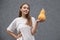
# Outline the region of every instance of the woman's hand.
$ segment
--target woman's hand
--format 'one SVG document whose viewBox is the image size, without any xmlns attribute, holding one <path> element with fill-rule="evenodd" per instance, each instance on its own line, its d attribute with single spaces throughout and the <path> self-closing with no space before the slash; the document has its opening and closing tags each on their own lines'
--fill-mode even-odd
<svg viewBox="0 0 60 40">
<path fill-rule="evenodd" d="M 16 36 L 16 40 L 17 39 L 21 36 Z"/>
<path fill-rule="evenodd" d="M 41 20 L 37 19 L 36 21 L 37 23 L 42 22 L 46 21 L 45 20 Z"/>
<path fill-rule="evenodd" d="M 18 34 L 16 37 L 17 39 L 21 37 L 22 35 L 23 34 L 19 33 Z"/>
<path fill-rule="evenodd" d="M 37 23 L 40 22 L 41 22 L 38 18 L 36 21 Z"/>
</svg>

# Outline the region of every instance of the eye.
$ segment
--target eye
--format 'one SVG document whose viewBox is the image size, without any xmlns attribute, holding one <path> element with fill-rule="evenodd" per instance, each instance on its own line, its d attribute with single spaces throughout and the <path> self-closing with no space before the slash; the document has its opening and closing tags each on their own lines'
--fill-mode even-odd
<svg viewBox="0 0 60 40">
<path fill-rule="evenodd" d="M 25 7 L 24 5 L 23 9 L 25 9 L 29 10 L 29 7 Z"/>
<path fill-rule="evenodd" d="M 25 9 L 26 9 L 26 7 L 22 7 Z"/>
</svg>

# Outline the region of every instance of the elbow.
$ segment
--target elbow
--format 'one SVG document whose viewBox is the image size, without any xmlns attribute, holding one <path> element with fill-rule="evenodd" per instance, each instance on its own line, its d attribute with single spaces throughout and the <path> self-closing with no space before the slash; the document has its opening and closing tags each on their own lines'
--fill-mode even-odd
<svg viewBox="0 0 60 40">
<path fill-rule="evenodd" d="M 10 30 L 6 29 L 6 32 L 9 33 L 9 31 Z"/>
<path fill-rule="evenodd" d="M 11 31 L 7 30 L 5 31 L 9 34 L 13 33 Z"/>
<path fill-rule="evenodd" d="M 9 34 L 11 32 L 7 30 L 5 31 Z"/>
<path fill-rule="evenodd" d="M 8 34 L 9 31 L 7 27 L 6 31 Z"/>
<path fill-rule="evenodd" d="M 10 31 L 6 30 L 7 33 Z"/>
<path fill-rule="evenodd" d="M 8 28 L 6 29 L 7 33 L 11 33 L 12 32 L 11 29 Z"/>
</svg>

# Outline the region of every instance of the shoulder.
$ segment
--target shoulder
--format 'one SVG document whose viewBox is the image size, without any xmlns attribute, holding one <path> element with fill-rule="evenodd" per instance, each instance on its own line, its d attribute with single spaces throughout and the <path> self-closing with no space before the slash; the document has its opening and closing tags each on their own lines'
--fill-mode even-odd
<svg viewBox="0 0 60 40">
<path fill-rule="evenodd" d="M 36 21 L 35 17 L 32 17 L 32 24 L 34 25 Z"/>
<path fill-rule="evenodd" d="M 16 19 L 20 19 L 22 17 L 16 17 Z"/>
<path fill-rule="evenodd" d="M 21 19 L 21 17 L 17 17 L 13 20 L 16 21 Z"/>
<path fill-rule="evenodd" d="M 31 17 L 33 21 L 34 19 L 35 21 L 35 17 Z"/>
</svg>

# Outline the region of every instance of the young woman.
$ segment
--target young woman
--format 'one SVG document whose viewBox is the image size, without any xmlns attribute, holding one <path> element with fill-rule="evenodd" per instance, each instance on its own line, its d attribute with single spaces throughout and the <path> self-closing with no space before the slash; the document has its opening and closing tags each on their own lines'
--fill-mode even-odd
<svg viewBox="0 0 60 40">
<path fill-rule="evenodd" d="M 10 35 L 18 40 L 35 40 L 34 34 L 36 33 L 38 22 L 41 22 L 37 19 L 36 21 L 34 17 L 30 16 L 29 12 L 30 14 L 30 8 L 29 4 L 25 3 L 24 3 L 20 6 L 19 13 L 19 17 L 15 18 L 12 22 L 7 28 L 8 35 L 9 33 Z M 17 34 L 14 33 L 15 29 L 17 30 Z"/>
</svg>

